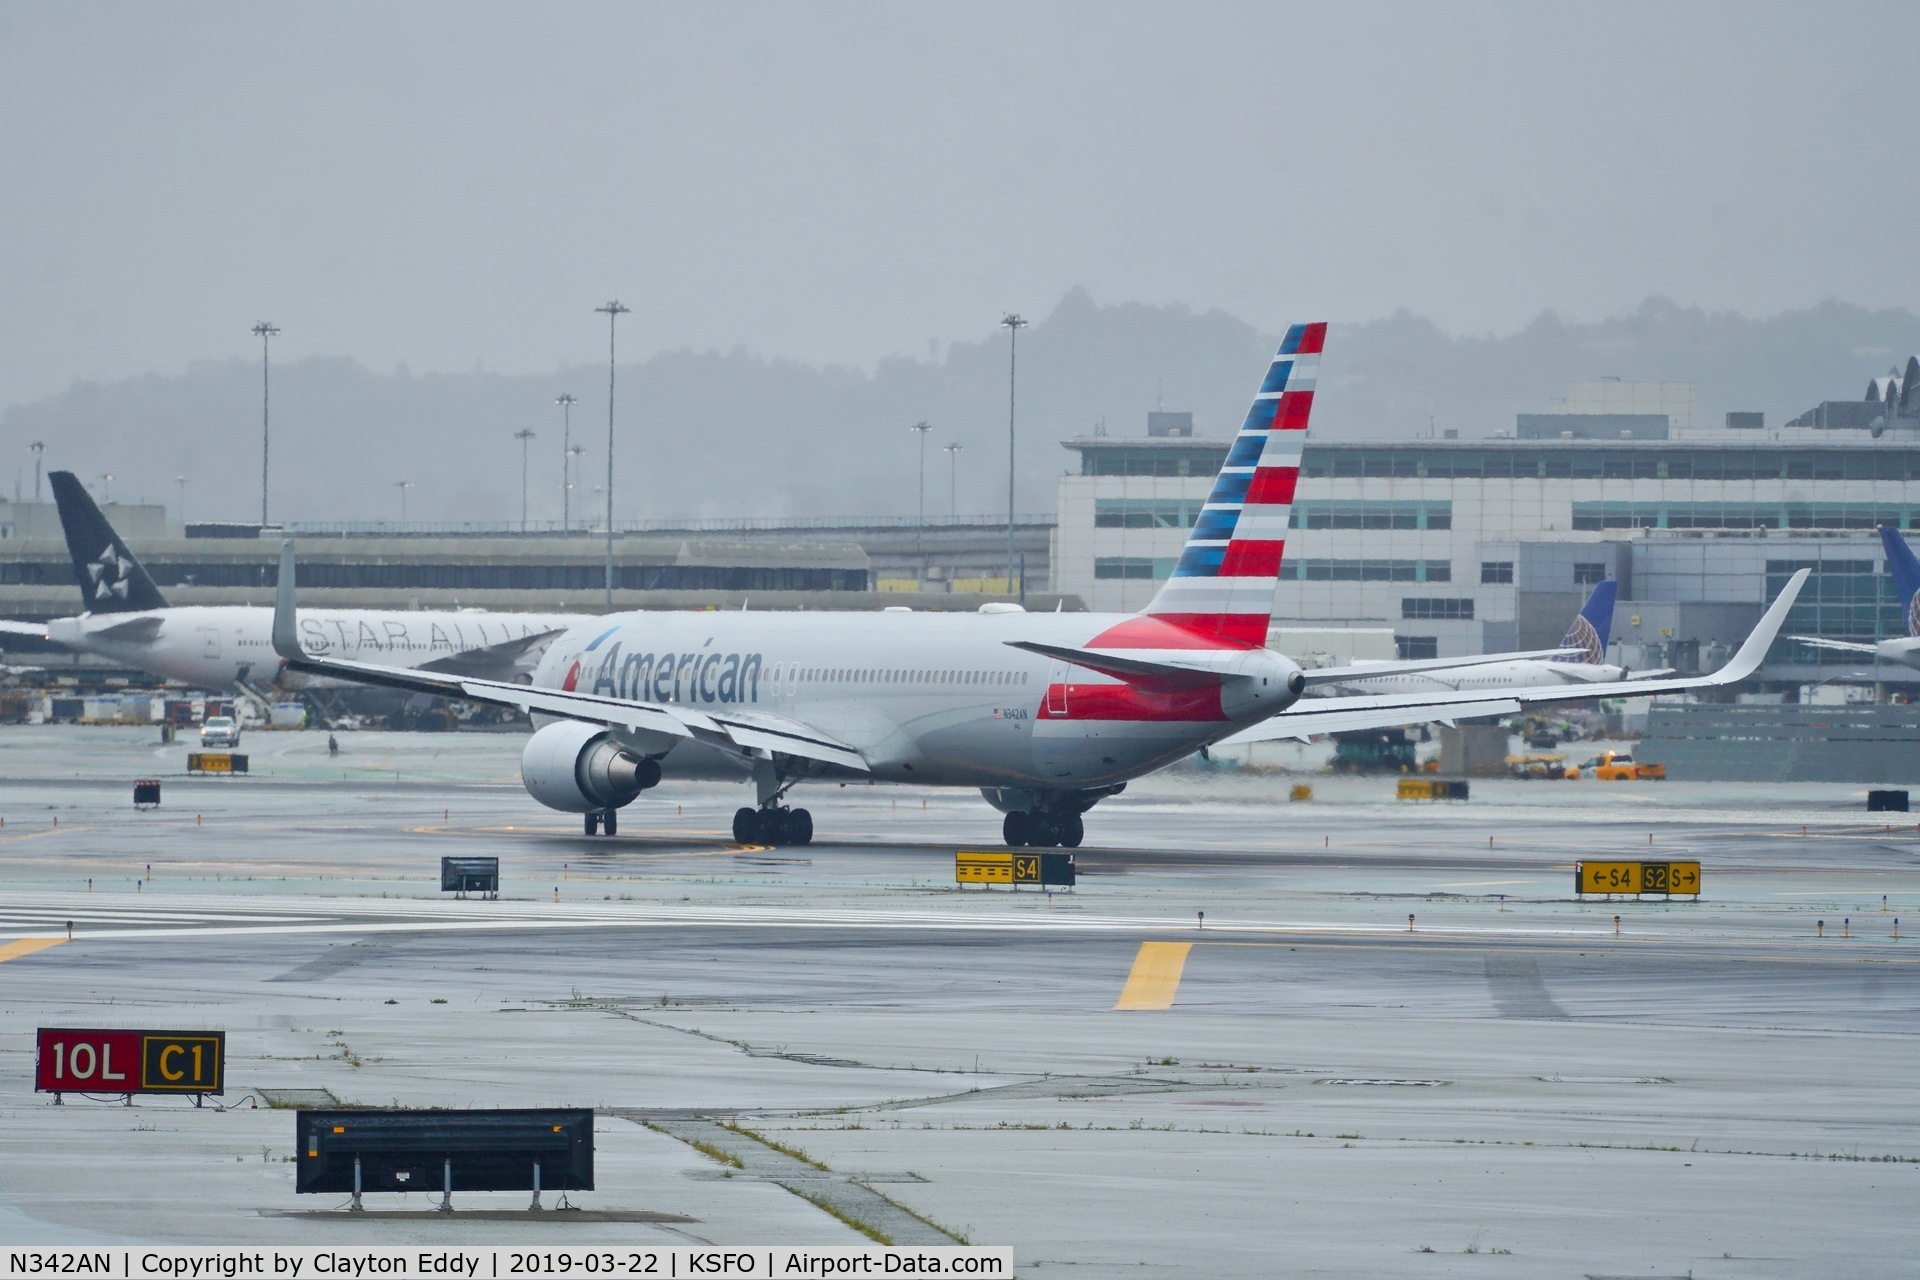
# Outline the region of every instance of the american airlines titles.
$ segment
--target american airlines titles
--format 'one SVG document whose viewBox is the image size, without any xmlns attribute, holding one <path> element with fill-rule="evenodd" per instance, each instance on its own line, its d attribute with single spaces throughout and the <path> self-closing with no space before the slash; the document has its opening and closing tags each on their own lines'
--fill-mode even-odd
<svg viewBox="0 0 1920 1280">
<path fill-rule="evenodd" d="M 585 656 L 570 675 L 567 688 L 577 688 L 589 671 L 593 674 L 590 694 L 641 701 L 695 703 L 738 703 L 757 702 L 763 655 L 756 653 L 633 653 L 622 656 L 619 642 L 611 644 L 595 668 L 588 665 L 591 660 Z"/>
</svg>

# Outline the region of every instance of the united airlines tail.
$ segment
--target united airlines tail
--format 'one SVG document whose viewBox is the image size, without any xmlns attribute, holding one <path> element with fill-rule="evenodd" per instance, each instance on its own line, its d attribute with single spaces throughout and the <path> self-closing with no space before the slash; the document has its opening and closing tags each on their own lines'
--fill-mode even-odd
<svg viewBox="0 0 1920 1280">
<path fill-rule="evenodd" d="M 1327 324 L 1293 325 L 1277 352 L 1170 577 L 1143 612 L 1191 633 L 1203 644 L 1256 647 L 1265 644 Z"/>
<path fill-rule="evenodd" d="M 52 471 L 49 477 L 86 612 L 97 614 L 140 612 L 169 607 L 145 569 L 127 548 L 74 473 L 67 471 Z"/>
<path fill-rule="evenodd" d="M 1597 665 L 1605 665 L 1618 584 L 1614 579 L 1605 579 L 1595 585 L 1587 600 L 1575 617 L 1561 643 L 1562 648 L 1577 648 L 1585 651 L 1581 656 L 1567 661 Z"/>
<path fill-rule="evenodd" d="M 1916 596 L 1920 594 L 1920 562 L 1896 527 L 1880 526 L 1878 530 L 1885 550 L 1888 569 L 1899 592 L 1910 636 L 1920 636 L 1920 613 L 1916 613 Z"/>
</svg>

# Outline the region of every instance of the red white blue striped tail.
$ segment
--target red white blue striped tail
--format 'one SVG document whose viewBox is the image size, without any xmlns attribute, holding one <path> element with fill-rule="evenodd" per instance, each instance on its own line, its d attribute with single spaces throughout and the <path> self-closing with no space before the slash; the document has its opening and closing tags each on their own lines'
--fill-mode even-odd
<svg viewBox="0 0 1920 1280">
<path fill-rule="evenodd" d="M 1172 624 L 1210 644 L 1253 647 L 1265 645 L 1327 324 L 1293 325 L 1276 354 L 1172 574 L 1144 612 L 1159 621 Z"/>
</svg>

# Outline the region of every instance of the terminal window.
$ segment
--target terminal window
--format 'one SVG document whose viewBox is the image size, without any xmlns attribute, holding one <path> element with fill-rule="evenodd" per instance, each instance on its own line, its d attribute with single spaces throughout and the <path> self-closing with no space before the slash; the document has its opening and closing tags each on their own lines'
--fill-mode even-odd
<svg viewBox="0 0 1920 1280">
<path fill-rule="evenodd" d="M 1481 584 L 1511 584 L 1514 580 L 1514 562 L 1482 562 L 1481 567 Z"/>
<path fill-rule="evenodd" d="M 1152 580 L 1169 578 L 1176 560 L 1172 558 L 1125 557 L 1104 557 L 1095 559 L 1094 576 L 1097 580 Z"/>
<path fill-rule="evenodd" d="M 1101 528 L 1169 528 L 1188 529 L 1194 525 L 1205 500 L 1201 498 L 1104 498 L 1096 500 L 1095 526 Z"/>
<path fill-rule="evenodd" d="M 1782 589 L 1793 572 L 1805 567 L 1814 571 L 1783 625 L 1791 630 L 1832 639 L 1869 643 L 1907 634 L 1906 615 L 1896 587 L 1875 560 L 1778 560 L 1766 561 L 1766 588 L 1770 597 Z M 1810 660 L 1833 662 L 1829 654 L 1808 654 Z"/>
<path fill-rule="evenodd" d="M 1438 648 L 1437 637 L 1429 636 L 1395 636 L 1397 656 L 1400 660 L 1414 660 L 1433 659 L 1438 657 Z"/>
<path fill-rule="evenodd" d="M 1402 599 L 1402 617 L 1409 620 L 1428 619 L 1455 620 L 1473 620 L 1475 601 L 1471 598 L 1438 598 L 1410 597 Z"/>
<path fill-rule="evenodd" d="M 1296 503 L 1291 511 L 1291 528 L 1296 529 L 1451 529 L 1451 501 L 1400 501 L 1330 500 Z"/>
<path fill-rule="evenodd" d="M 1294 559 L 1283 562 L 1279 575 L 1282 581 L 1371 581 L 1394 582 L 1450 582 L 1452 564 L 1444 560 L 1378 560 Z"/>
<path fill-rule="evenodd" d="M 1576 562 L 1573 569 L 1573 580 L 1576 585 L 1593 585 L 1605 580 L 1607 576 L 1607 565 L 1603 562 Z"/>
</svg>

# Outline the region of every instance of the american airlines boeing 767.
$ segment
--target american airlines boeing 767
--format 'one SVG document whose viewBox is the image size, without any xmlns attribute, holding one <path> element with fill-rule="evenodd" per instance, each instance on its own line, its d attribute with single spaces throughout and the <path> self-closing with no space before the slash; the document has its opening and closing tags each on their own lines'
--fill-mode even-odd
<svg viewBox="0 0 1920 1280">
<path fill-rule="evenodd" d="M 1079 845 L 1086 811 L 1133 780 L 1222 740 L 1246 741 L 1514 711 L 1531 703 L 1652 693 L 1733 683 L 1757 669 L 1806 573 L 1794 577 L 1732 661 L 1715 674 L 1690 679 L 1301 699 L 1308 685 L 1353 679 L 1352 670 L 1306 671 L 1265 645 L 1326 325 L 1293 326 L 1270 364 L 1171 576 L 1141 614 L 1029 614 L 1006 605 L 976 613 L 620 613 L 576 624 L 550 645 L 527 686 L 314 656 L 300 646 L 292 543 L 284 545 L 273 644 L 289 669 L 516 707 L 534 716 L 537 727 L 523 751 L 522 780 L 536 801 L 584 816 L 587 833 L 614 832 L 617 811 L 662 778 L 662 763 L 690 742 L 732 753 L 752 776 L 757 802 L 737 812 L 732 831 L 738 841 L 805 845 L 814 833 L 809 812 L 783 803 L 794 786 L 824 774 L 976 788 L 1002 813 L 1009 845 Z M 1375 677 L 1450 664 L 1443 660 L 1369 667 Z"/>
</svg>

